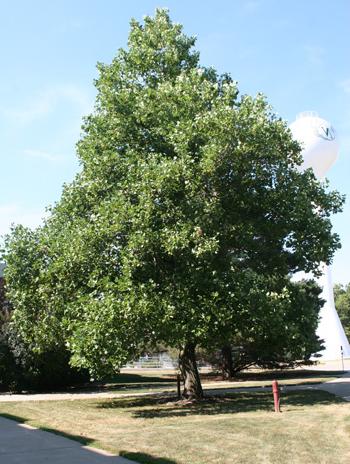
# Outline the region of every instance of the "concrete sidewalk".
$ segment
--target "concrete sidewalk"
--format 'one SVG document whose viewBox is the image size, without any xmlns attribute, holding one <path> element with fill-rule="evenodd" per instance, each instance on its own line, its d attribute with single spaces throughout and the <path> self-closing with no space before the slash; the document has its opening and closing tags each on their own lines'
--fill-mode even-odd
<svg viewBox="0 0 350 464">
<path fill-rule="evenodd" d="M 322 390 L 326 391 L 333 394 L 341 397 L 347 401 L 350 401 L 350 372 L 346 372 L 343 376 L 331 381 L 320 384 L 315 384 L 308 387 L 307 388 Z M 305 390 L 305 385 L 304 388 Z"/>
<path fill-rule="evenodd" d="M 49 401 L 72 400 L 99 399 L 111 399 L 141 397 L 160 397 L 164 395 L 172 396 L 176 396 L 175 390 L 164 390 L 156 392 L 141 392 L 127 393 L 101 392 L 92 391 L 86 392 L 79 392 L 45 393 L 23 394 L 16 394 L 0 393 L 0 403 L 5 402 Z M 302 389 L 306 390 L 311 389 L 319 389 L 328 391 L 344 398 L 350 401 L 350 372 L 346 372 L 343 376 L 331 381 L 323 383 L 298 385 L 280 385 L 284 391 Z M 208 396 L 215 395 L 224 395 L 228 393 L 235 393 L 259 391 L 271 391 L 271 384 L 263 386 L 251 387 L 232 387 L 228 381 L 228 387 L 215 388 L 214 384 L 210 386 L 206 385 L 205 392 Z"/>
<path fill-rule="evenodd" d="M 3 464 L 136 464 L 135 462 L 124 458 L 112 455 L 108 453 L 84 446 L 80 443 L 52 433 L 47 432 L 4 418 L 0 417 L 0 463 Z"/>
</svg>

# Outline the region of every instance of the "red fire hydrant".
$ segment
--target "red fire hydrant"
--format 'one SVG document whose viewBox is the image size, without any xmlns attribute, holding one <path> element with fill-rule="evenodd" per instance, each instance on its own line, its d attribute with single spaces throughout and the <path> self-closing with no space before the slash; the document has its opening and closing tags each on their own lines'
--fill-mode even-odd
<svg viewBox="0 0 350 464">
<path fill-rule="evenodd" d="M 274 404 L 275 412 L 281 412 L 280 409 L 280 405 L 279 388 L 278 383 L 275 379 L 272 383 L 272 388 L 274 400 Z"/>
</svg>

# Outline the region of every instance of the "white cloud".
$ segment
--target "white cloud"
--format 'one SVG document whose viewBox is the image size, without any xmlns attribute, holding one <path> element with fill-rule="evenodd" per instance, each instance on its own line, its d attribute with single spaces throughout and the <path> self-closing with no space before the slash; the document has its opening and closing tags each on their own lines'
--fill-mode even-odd
<svg viewBox="0 0 350 464">
<path fill-rule="evenodd" d="M 42 221 L 46 214 L 44 210 L 38 209 L 29 209 L 20 204 L 14 203 L 8 204 L 0 204 L 0 236 L 2 236 L 10 231 L 11 224 L 21 224 L 32 228 L 36 227 L 42 223 Z"/>
<path fill-rule="evenodd" d="M 22 153 L 26 156 L 31 158 L 35 158 L 48 161 L 51 162 L 62 162 L 65 158 L 65 156 L 51 153 L 44 151 L 33 149 L 24 149 Z"/>
<path fill-rule="evenodd" d="M 56 107 L 59 102 L 66 100 L 71 104 L 76 105 L 82 113 L 88 112 L 91 108 L 92 104 L 91 99 L 79 88 L 73 85 L 62 85 L 59 86 L 48 88 L 29 100 L 26 105 L 20 108 L 3 109 L 2 112 L 5 116 L 23 124 L 29 123 L 35 120 L 46 116 L 55 110 Z"/>
</svg>

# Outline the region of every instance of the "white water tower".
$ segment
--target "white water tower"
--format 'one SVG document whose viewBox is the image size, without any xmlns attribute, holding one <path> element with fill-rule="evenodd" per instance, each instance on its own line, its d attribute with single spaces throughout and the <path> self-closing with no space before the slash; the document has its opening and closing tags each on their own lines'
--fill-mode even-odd
<svg viewBox="0 0 350 464">
<path fill-rule="evenodd" d="M 300 114 L 290 126 L 293 137 L 299 142 L 302 148 L 303 163 L 300 168 L 303 169 L 312 168 L 317 178 L 322 179 L 337 159 L 339 147 L 336 132 L 329 122 L 321 118 L 314 112 L 305 112 Z M 324 344 L 325 350 L 320 352 L 322 360 L 336 360 L 341 358 L 343 350 L 344 357 L 350 357 L 350 346 L 341 323 L 334 304 L 333 286 L 331 272 L 331 268 L 323 263 L 322 268 L 322 276 L 317 280 L 323 291 L 321 297 L 326 301 L 320 313 L 320 322 L 317 331 L 317 335 L 324 340 Z"/>
</svg>

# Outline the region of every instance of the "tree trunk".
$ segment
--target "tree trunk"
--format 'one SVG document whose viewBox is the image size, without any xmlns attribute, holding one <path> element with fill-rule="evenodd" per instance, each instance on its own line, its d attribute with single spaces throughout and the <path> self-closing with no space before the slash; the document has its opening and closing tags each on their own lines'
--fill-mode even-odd
<svg viewBox="0 0 350 464">
<path fill-rule="evenodd" d="M 203 392 L 200 379 L 196 361 L 195 356 L 195 351 L 196 343 L 186 343 L 183 349 L 180 353 L 179 361 L 180 369 L 182 375 L 184 388 L 182 394 L 183 398 L 190 399 L 199 399 L 203 398 Z"/>
<path fill-rule="evenodd" d="M 235 374 L 235 370 L 233 366 L 232 350 L 231 345 L 228 344 L 222 347 L 222 366 L 223 378 L 226 379 L 231 379 L 233 378 Z"/>
</svg>

